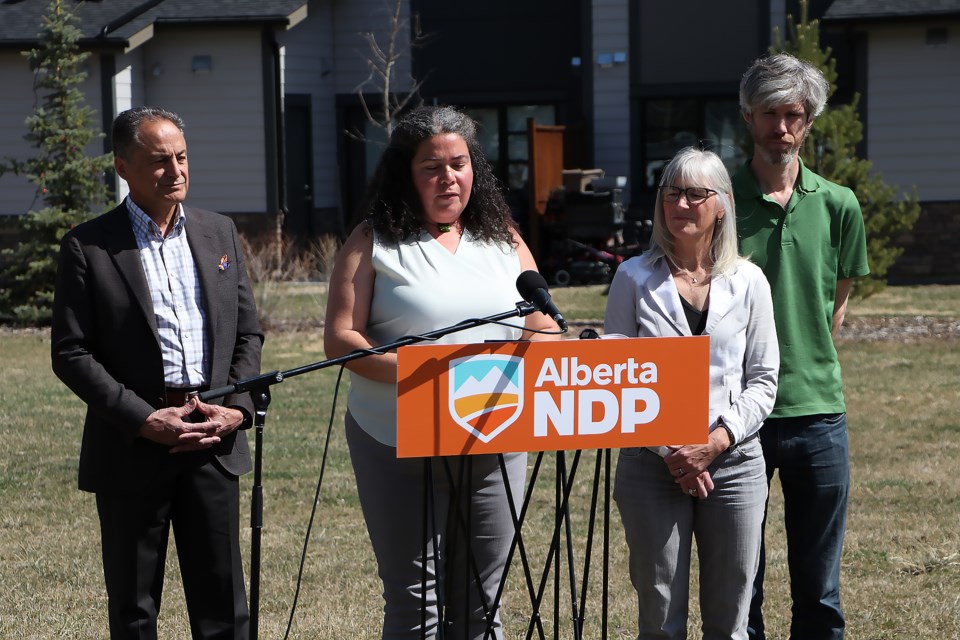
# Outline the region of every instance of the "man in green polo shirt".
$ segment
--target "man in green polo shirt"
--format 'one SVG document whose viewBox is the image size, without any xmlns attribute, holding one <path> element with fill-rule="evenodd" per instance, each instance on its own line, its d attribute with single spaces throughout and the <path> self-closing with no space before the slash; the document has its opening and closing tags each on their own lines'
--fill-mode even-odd
<svg viewBox="0 0 960 640">
<path fill-rule="evenodd" d="M 863 217 L 853 191 L 828 181 L 806 168 L 798 155 L 813 122 L 826 103 L 829 86 L 819 69 L 783 52 L 756 60 L 742 78 L 740 90 L 740 106 L 754 141 L 754 155 L 733 177 L 740 250 L 764 270 L 772 289 L 781 360 L 776 406 L 760 432 L 769 481 L 778 472 L 783 491 L 791 593 L 793 601 L 790 637 L 794 640 L 843 639 L 845 622 L 840 603 L 840 564 L 849 489 L 848 437 L 840 368 L 833 340 L 842 323 L 853 278 L 869 274 Z M 765 639 L 761 607 L 763 600 L 764 548 L 755 582 L 749 622 L 749 637 L 754 640 Z"/>
</svg>

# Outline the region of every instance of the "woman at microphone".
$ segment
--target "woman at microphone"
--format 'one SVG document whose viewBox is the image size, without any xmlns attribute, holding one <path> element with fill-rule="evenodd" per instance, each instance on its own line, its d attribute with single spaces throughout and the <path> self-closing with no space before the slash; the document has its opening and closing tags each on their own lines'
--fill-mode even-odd
<svg viewBox="0 0 960 640">
<path fill-rule="evenodd" d="M 727 170 L 716 153 L 685 147 L 665 166 L 655 203 L 652 247 L 644 254 L 621 264 L 610 287 L 605 318 L 605 332 L 637 336 L 710 336 L 710 388 L 707 444 L 620 450 L 614 492 L 628 544 L 630 577 L 638 595 L 638 640 L 653 638 L 686 638 L 692 541 L 695 537 L 699 563 L 700 606 L 703 638 L 746 639 L 748 610 L 754 576 L 758 568 L 767 485 L 758 431 L 773 407 L 777 386 L 779 355 L 770 290 L 766 278 L 759 268 L 738 255 L 733 192 Z"/>
<path fill-rule="evenodd" d="M 464 319 L 488 316 L 514 308 L 518 295 L 515 283 L 522 271 L 537 270 L 477 140 L 475 121 L 452 107 L 419 107 L 398 122 L 376 170 L 355 227 L 339 253 L 330 278 L 324 342 L 327 357 L 335 357 L 456 324 Z M 361 505 L 383 585 L 384 608 L 383 639 L 434 637 L 441 633 L 449 638 L 503 637 L 494 603 L 514 532 L 502 472 L 495 455 L 422 459 L 397 459 L 397 356 L 390 353 L 348 361 L 351 379 L 345 427 Z M 556 323 L 542 312 L 527 316 L 522 327 L 485 325 L 441 337 L 437 343 L 473 343 L 489 340 L 558 339 Z M 522 496 L 526 470 L 525 453 L 504 455 L 512 498 L 517 503 Z M 465 539 L 464 522 L 470 522 L 470 539 Z M 430 494 L 425 515 L 425 486 Z"/>
</svg>

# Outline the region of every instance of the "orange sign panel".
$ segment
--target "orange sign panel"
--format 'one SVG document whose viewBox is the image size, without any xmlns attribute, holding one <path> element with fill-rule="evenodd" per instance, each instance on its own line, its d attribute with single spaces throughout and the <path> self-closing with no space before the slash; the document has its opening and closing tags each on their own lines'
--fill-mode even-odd
<svg viewBox="0 0 960 640">
<path fill-rule="evenodd" d="M 709 388 L 709 336 L 695 337 L 601 339 L 552 342 L 510 342 L 457 345 L 416 345 L 398 349 L 398 457 L 406 457 L 690 444 L 707 443 Z"/>
</svg>

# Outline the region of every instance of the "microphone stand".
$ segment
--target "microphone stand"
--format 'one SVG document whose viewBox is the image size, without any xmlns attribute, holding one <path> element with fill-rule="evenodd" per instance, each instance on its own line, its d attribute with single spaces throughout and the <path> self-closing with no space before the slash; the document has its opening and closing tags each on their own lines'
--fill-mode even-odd
<svg viewBox="0 0 960 640">
<path fill-rule="evenodd" d="M 258 639 L 261 553 L 261 542 L 263 522 L 262 457 L 263 432 L 268 408 L 271 399 L 269 387 L 291 377 L 333 366 L 371 355 L 380 355 L 398 348 L 426 341 L 432 341 L 449 334 L 515 317 L 524 317 L 538 310 L 532 303 L 518 302 L 513 310 L 485 317 L 468 319 L 453 325 L 422 334 L 402 337 L 393 342 L 368 349 L 359 349 L 342 356 L 283 371 L 273 371 L 225 386 L 200 393 L 199 398 L 203 402 L 228 395 L 249 392 L 255 408 L 254 424 L 255 436 L 254 473 L 251 502 L 251 567 L 250 590 L 250 639 Z"/>
</svg>

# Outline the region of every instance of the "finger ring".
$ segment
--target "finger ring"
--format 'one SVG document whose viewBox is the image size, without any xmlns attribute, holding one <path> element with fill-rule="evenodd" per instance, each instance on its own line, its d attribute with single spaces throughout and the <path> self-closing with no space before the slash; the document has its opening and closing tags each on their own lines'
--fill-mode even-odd
<svg viewBox="0 0 960 640">
<path fill-rule="evenodd" d="M 696 497 L 698 494 L 698 490 L 696 489 L 691 489 L 688 491 L 689 495 Z"/>
</svg>

